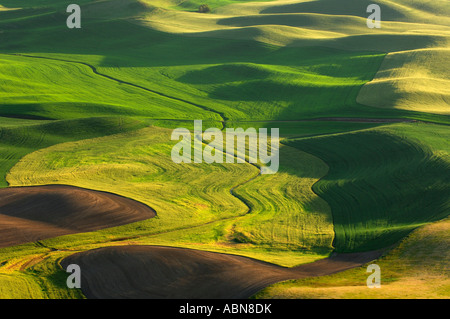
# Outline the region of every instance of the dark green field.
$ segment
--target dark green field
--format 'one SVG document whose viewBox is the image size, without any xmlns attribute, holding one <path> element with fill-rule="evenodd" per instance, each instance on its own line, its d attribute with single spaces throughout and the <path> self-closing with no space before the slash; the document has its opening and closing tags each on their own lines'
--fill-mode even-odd
<svg viewBox="0 0 450 319">
<path fill-rule="evenodd" d="M 450 261 L 447 217 L 450 211 L 450 98 L 449 86 L 450 38 L 450 9 L 446 0 L 426 1 L 373 1 L 383 7 L 382 29 L 367 29 L 367 0 L 261 1 L 210 0 L 211 13 L 197 13 L 202 1 L 162 0 L 124 0 L 78 1 L 82 11 L 82 29 L 69 29 L 66 25 L 68 1 L 32 0 L 14 1 L 0 0 L 0 188 L 45 185 L 68 185 L 112 193 L 141 202 L 158 212 L 155 218 L 115 227 L 49 238 L 0 249 L 0 298 L 85 298 L 85 291 L 67 289 L 61 260 L 77 252 L 118 245 L 160 245 L 237 255 L 288 267 L 326 259 L 336 253 L 365 253 L 383 249 L 383 258 L 373 261 L 390 268 L 380 294 L 362 292 L 366 276 L 364 266 L 335 275 L 277 284 L 256 295 L 261 298 L 333 298 L 333 293 L 340 298 L 403 298 L 397 284 L 405 282 L 409 298 L 450 298 L 450 275 L 444 265 Z M 280 169 L 275 175 L 260 175 L 261 163 L 221 164 L 175 164 L 171 158 L 171 131 L 179 126 L 193 130 L 194 120 L 203 120 L 203 128 L 280 128 Z M 12 229 L 20 231 L 29 223 L 38 221 L 44 235 L 51 222 L 16 214 L 13 207 L 2 204 L 0 195 L 0 237 Z M 343 287 L 360 286 L 353 294 Z M 419 263 L 423 272 L 410 272 Z M 412 257 L 415 246 L 421 257 Z M 417 260 L 430 258 L 426 266 Z"/>
</svg>

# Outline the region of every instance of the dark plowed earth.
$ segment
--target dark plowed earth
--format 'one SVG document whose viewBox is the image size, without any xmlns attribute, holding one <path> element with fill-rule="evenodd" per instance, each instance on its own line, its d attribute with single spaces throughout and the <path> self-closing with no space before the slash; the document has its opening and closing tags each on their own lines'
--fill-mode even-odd
<svg viewBox="0 0 450 319">
<path fill-rule="evenodd" d="M 126 224 L 151 218 L 155 216 L 155 211 L 143 204 L 130 199 L 109 193 L 90 190 L 64 185 L 50 185 L 46 186 L 15 187 L 0 189 L 0 247 L 6 247 L 68 234 L 92 231 Z"/>
<path fill-rule="evenodd" d="M 381 255 L 381 251 L 365 253 L 342 254 L 312 263 L 293 268 L 286 268 L 248 258 L 238 256 L 187 249 L 155 246 L 134 246 L 125 246 L 106 247 L 74 254 L 64 259 L 61 264 L 65 268 L 70 264 L 78 264 L 81 268 L 81 289 L 87 298 L 116 298 L 191 299 L 221 299 L 248 298 L 263 288 L 279 281 L 331 274 L 362 265 L 377 258 Z"/>
</svg>

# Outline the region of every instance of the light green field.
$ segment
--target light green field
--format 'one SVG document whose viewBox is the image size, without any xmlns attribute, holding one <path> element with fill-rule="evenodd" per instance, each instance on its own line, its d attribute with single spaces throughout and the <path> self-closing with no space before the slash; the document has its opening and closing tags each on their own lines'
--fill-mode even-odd
<svg viewBox="0 0 450 319">
<path fill-rule="evenodd" d="M 66 70 L 75 75 L 81 73 L 76 80 L 69 76 L 59 87 L 50 87 L 47 94 L 42 94 L 32 103 L 23 91 L 5 96 L 8 105 L 18 104 L 21 113 L 52 115 L 56 118 L 81 115 L 76 102 L 83 103 L 83 116 L 115 113 L 156 118 L 186 118 L 186 114 L 191 116 L 217 118 L 221 114 L 230 119 L 259 119 L 264 120 L 299 119 L 328 116 L 418 117 L 417 113 L 400 112 L 392 110 L 366 108 L 354 102 L 360 88 L 375 75 L 383 59 L 385 49 L 359 46 L 366 51 L 349 52 L 345 46 L 335 49 L 324 47 L 334 47 L 329 43 L 311 43 L 300 47 L 292 46 L 279 47 L 269 43 L 255 42 L 253 38 L 239 39 L 216 39 L 158 32 L 134 20 L 112 20 L 88 18 L 82 36 L 54 22 L 55 18 L 60 19 L 64 14 L 59 12 L 52 14 L 45 14 L 25 19 L 31 24 L 49 25 L 45 30 L 37 29 L 31 38 L 19 28 L 14 30 L 16 37 L 7 38 L 1 43 L 9 43 L 13 48 L 17 37 L 25 38 L 28 44 L 27 49 L 22 51 L 38 56 L 52 57 L 68 61 L 89 63 L 101 73 L 125 81 L 214 110 L 215 115 L 191 104 L 171 99 L 131 86 L 122 85 L 92 73 L 86 65 L 57 61 L 43 60 L 24 57 L 15 57 L 17 66 L 10 65 L 16 73 L 8 74 L 7 82 L 27 78 L 32 83 L 42 81 L 37 75 L 20 72 L 21 68 L 30 68 L 38 63 L 55 77 Z M 66 89 L 68 82 L 73 82 L 72 90 L 66 90 L 72 98 L 55 93 L 54 89 Z M 5 16 L 1 23 L 5 28 L 16 23 L 17 18 Z M 58 103 L 65 103 L 64 114 L 56 113 Z M 147 43 L 132 50 L 125 50 L 134 43 Z M 89 88 L 83 81 L 83 76 L 92 78 Z M 160 12 L 152 10 L 152 21 L 157 20 Z M 244 17 L 249 24 L 266 22 L 252 21 L 252 17 Z M 323 20 L 310 22 L 314 25 L 322 25 Z M 211 82 L 209 74 L 220 75 Z M 112 90 L 117 93 L 112 95 L 101 93 Z M 52 28 L 52 37 L 48 37 L 48 28 Z M 96 103 L 92 103 L 92 95 L 96 95 Z M 172 16 L 170 21 L 181 21 Z M 32 86 L 29 91 L 38 89 Z M 269 21 L 271 25 L 279 22 Z"/>
<path fill-rule="evenodd" d="M 450 83 L 448 75 L 450 72 L 450 49 L 425 49 L 419 50 L 407 51 L 389 54 L 383 62 L 380 69 L 374 79 L 365 85 L 363 87 L 358 96 L 357 101 L 362 104 L 387 108 L 397 108 L 431 113 L 450 114 Z"/>
<path fill-rule="evenodd" d="M 39 149 L 52 145 L 69 141 L 78 140 L 107 135 L 134 130 L 141 127 L 146 124 L 139 121 L 117 117 L 115 118 L 95 118 L 55 121 L 44 121 L 3 118 L 0 119 L 0 134 L 1 138 L 0 143 L 0 187 L 8 186 L 5 179 L 7 172 L 25 155 Z"/>
<path fill-rule="evenodd" d="M 332 252 L 364 251 L 400 245 L 380 261 L 384 291 L 368 291 L 364 285 L 367 275 L 362 268 L 323 278 L 284 283 L 264 290 L 258 297 L 307 298 L 387 298 L 410 297 L 429 298 L 450 296 L 445 268 L 448 258 L 448 221 L 436 222 L 448 216 L 450 209 L 449 107 L 448 72 L 450 40 L 450 8 L 447 0 L 422 1 L 414 0 L 296 0 L 251 1 L 213 0 L 205 2 L 214 10 L 209 15 L 195 12 L 203 0 L 127 0 L 77 1 L 82 7 L 82 30 L 70 30 L 65 26 L 67 1 L 33 0 L 20 1 L 0 0 L 0 187 L 57 184 L 66 184 L 111 192 L 138 200 L 157 210 L 157 218 L 103 230 L 48 239 L 40 242 L 0 249 L 0 298 L 84 298 L 80 291 L 65 289 L 66 274 L 59 265 L 60 259 L 75 252 L 111 245 L 145 244 L 175 246 L 242 255 L 290 267 L 326 257 Z M 280 151 L 280 171 L 275 175 L 259 175 L 259 168 L 249 164 L 174 164 L 170 158 L 172 129 L 180 126 L 192 129 L 193 119 L 202 119 L 207 127 L 279 128 L 283 139 Z M 382 6 L 382 29 L 368 29 L 366 7 L 373 2 Z M 412 123 L 388 124 L 390 119 L 419 121 Z"/>
<path fill-rule="evenodd" d="M 0 109 L 0 114 L 11 116 L 19 114 L 54 119 L 109 115 L 144 117 L 160 119 L 220 119 L 220 114 L 229 119 L 255 119 L 270 120 L 298 119 L 338 115 L 351 115 L 364 116 L 373 114 L 372 110 L 357 105 L 354 101 L 361 86 L 372 78 L 385 55 L 368 53 L 358 54 L 320 48 L 284 50 L 255 44 L 251 56 L 242 57 L 249 53 L 239 52 L 234 56 L 224 55 L 206 59 L 209 63 L 197 55 L 183 57 L 189 65 L 176 65 L 169 52 L 179 52 L 186 41 L 170 40 L 167 49 L 151 52 L 150 61 L 158 61 L 156 66 L 136 66 L 125 61 L 104 61 L 94 54 L 80 61 L 92 64 L 101 74 L 164 94 L 162 96 L 131 85 L 122 84 L 96 74 L 86 65 L 74 62 L 81 60 L 78 56 L 59 55 L 55 58 L 73 62 L 18 56 L 4 56 L 4 86 L 2 95 L 3 105 Z M 208 41 L 209 50 L 220 50 L 215 46 L 223 41 Z M 17 86 L 18 82 L 27 79 L 27 86 Z M 385 117 L 390 115 L 382 110 L 376 116 Z M 53 77 L 61 78 L 56 85 L 50 82 Z M 206 47 L 205 41 L 198 40 L 198 47 Z M 285 61 L 285 65 L 276 65 L 271 61 Z M 242 42 L 231 41 L 230 45 L 241 46 Z M 221 74 L 221 77 L 211 80 L 211 74 Z M 325 63 L 333 58 L 333 65 L 325 67 Z M 331 96 L 335 96 L 334 103 L 328 103 Z M 29 94 L 38 90 L 42 93 L 38 95 Z M 172 59 L 169 66 L 162 61 Z M 122 68 L 112 67 L 119 62 Z M 38 56 L 46 55 L 39 52 Z"/>
<path fill-rule="evenodd" d="M 221 105 L 229 106 L 233 113 L 225 109 L 218 109 L 230 119 L 259 119 L 266 120 L 271 119 L 286 120 L 319 117 L 325 114 L 363 114 L 367 109 L 357 107 L 354 102 L 358 89 L 371 78 L 378 67 L 383 55 L 375 54 L 365 54 L 359 55 L 321 49 L 300 50 L 296 49 L 273 51 L 272 47 L 263 54 L 252 57 L 248 60 L 256 63 L 234 62 L 229 57 L 220 64 L 214 63 L 192 63 L 192 65 L 155 67 L 149 68 L 145 67 L 121 69 L 100 68 L 101 72 L 128 80 L 132 80 L 142 85 L 154 87 L 153 81 L 157 80 L 158 86 L 165 90 L 177 90 L 178 94 L 185 93 L 203 97 L 209 107 L 217 109 Z M 332 57 L 334 64 L 330 67 L 322 66 Z M 286 65 L 274 65 L 271 61 L 285 61 Z M 329 103 L 331 94 L 336 97 L 336 103 Z"/>
<path fill-rule="evenodd" d="M 189 117 L 194 119 L 200 117 L 207 119 L 209 115 L 197 107 L 165 97 L 128 85 L 124 85 L 112 80 L 97 75 L 86 65 L 65 62 L 56 60 L 38 59 L 18 56 L 0 55 L 0 68 L 2 69 L 0 93 L 1 102 L 0 109 L 0 114 L 4 116 L 58 119 L 76 118 L 111 115 L 124 116 L 166 118 L 176 118 L 181 113 L 189 114 Z M 169 103 L 171 108 L 166 108 Z"/>
<path fill-rule="evenodd" d="M 231 39 L 254 39 L 267 43 L 285 46 L 323 46 L 349 50 L 366 50 L 390 52 L 374 80 L 367 84 L 359 94 L 357 102 L 366 105 L 402 109 L 441 114 L 449 114 L 448 102 L 449 96 L 447 79 L 450 42 L 450 9 L 445 1 L 426 2 L 422 1 L 364 1 L 348 0 L 339 2 L 323 0 L 319 1 L 279 1 L 272 3 L 251 3 L 226 6 L 217 10 L 217 14 L 199 19 L 196 14 L 185 12 L 150 12 L 147 16 L 136 19 L 140 23 L 162 31 L 193 36 L 207 36 Z M 365 8 L 372 3 L 380 4 L 382 11 L 382 28 L 375 31 L 367 28 L 365 21 L 367 16 Z"/>
</svg>

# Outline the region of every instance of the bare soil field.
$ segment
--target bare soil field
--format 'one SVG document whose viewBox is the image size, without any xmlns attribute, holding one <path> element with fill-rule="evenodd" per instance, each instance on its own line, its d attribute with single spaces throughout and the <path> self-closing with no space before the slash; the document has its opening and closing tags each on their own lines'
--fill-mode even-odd
<svg viewBox="0 0 450 319">
<path fill-rule="evenodd" d="M 244 257 L 189 249 L 157 246 L 132 245 L 107 247 L 96 249 L 74 254 L 62 260 L 61 265 L 65 268 L 70 264 L 78 264 L 81 268 L 81 289 L 87 298 L 112 299 L 118 298 L 185 299 L 235 299 L 248 298 L 263 288 L 277 282 L 292 279 L 326 275 L 360 266 L 381 256 L 382 251 L 378 251 L 363 253 L 337 254 L 326 259 L 292 268 L 286 268 Z"/>
<path fill-rule="evenodd" d="M 123 225 L 151 218 L 156 215 L 155 211 L 146 205 L 130 199 L 109 193 L 62 185 L 49 185 L 45 186 L 15 187 L 0 189 L 0 247 L 6 247 L 63 235 L 97 230 L 105 228 Z"/>
</svg>

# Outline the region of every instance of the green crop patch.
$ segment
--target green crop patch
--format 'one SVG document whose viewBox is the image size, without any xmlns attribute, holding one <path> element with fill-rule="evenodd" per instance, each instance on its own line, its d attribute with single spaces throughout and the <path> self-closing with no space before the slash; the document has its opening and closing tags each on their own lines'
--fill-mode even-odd
<svg viewBox="0 0 450 319">
<path fill-rule="evenodd" d="M 450 211 L 449 83 L 450 23 L 448 1 L 376 0 L 381 9 L 381 28 L 368 28 L 368 0 L 314 0 L 308 1 L 236 0 L 79 0 L 73 13 L 67 10 L 72 0 L 4 0 L 0 2 L 0 188 L 56 184 L 112 193 L 147 205 L 157 213 L 154 218 L 90 232 L 72 234 L 0 249 L 0 298 L 85 298 L 81 290 L 67 290 L 61 259 L 78 252 L 115 245 L 160 245 L 240 255 L 290 268 L 330 257 L 333 253 L 362 252 L 407 245 L 402 240 L 411 237 L 419 252 L 408 246 L 406 255 L 397 250 L 383 263 L 391 268 L 383 280 L 393 283 L 392 297 L 402 296 L 402 284 L 420 288 L 422 296 L 448 296 L 445 278 L 437 285 L 447 257 L 438 239 L 443 238 L 449 224 L 438 224 Z M 173 156 L 175 129 L 194 130 L 194 120 L 202 120 L 204 131 L 215 127 L 214 143 L 229 129 L 279 131 L 280 140 L 270 140 L 271 155 L 277 155 L 277 174 L 263 174 L 264 161 L 250 161 L 253 144 L 237 137 L 235 150 L 245 152 L 242 163 L 175 162 Z M 281 291 L 282 296 L 316 296 L 316 288 L 330 289 L 338 296 L 354 296 L 349 287 L 357 287 L 359 296 L 374 296 L 359 289 L 360 269 L 334 276 L 286 283 L 258 295 L 263 297 Z M 30 222 L 6 206 L 2 228 L 10 234 Z M 402 276 L 415 265 L 434 278 L 420 277 L 420 283 Z M 204 135 L 195 142 L 197 150 L 213 141 Z M 214 149 L 221 158 L 231 154 Z"/>
<path fill-rule="evenodd" d="M 393 245 L 414 229 L 427 223 L 447 217 L 450 203 L 446 194 L 450 185 L 448 156 L 442 156 L 442 152 L 436 152 L 428 146 L 411 137 L 411 132 L 426 132 L 427 125 L 414 126 L 402 124 L 405 128 L 399 137 L 399 131 L 386 127 L 320 137 L 286 141 L 288 145 L 313 154 L 326 162 L 330 168 L 329 173 L 313 186 L 314 191 L 331 205 L 336 236 L 334 243 L 337 251 L 346 252 L 374 250 Z M 436 127 L 448 138 L 448 129 Z M 445 152 L 449 152 L 447 143 Z M 441 148 L 442 143 L 438 142 Z"/>
<path fill-rule="evenodd" d="M 131 120 L 118 117 L 116 118 L 94 118 L 59 121 L 44 121 L 44 124 L 36 120 L 30 121 L 0 118 L 2 122 L 15 123 L 14 127 L 10 125 L 6 126 L 0 124 L 0 148 L 1 152 L 0 159 L 0 186 L 4 187 L 8 185 L 5 179 L 7 172 L 24 156 L 36 150 L 56 144 L 70 141 L 86 139 L 100 136 L 109 135 L 136 129 L 141 127 L 145 124 L 136 120 Z"/>
</svg>

